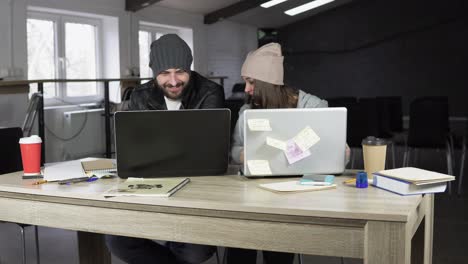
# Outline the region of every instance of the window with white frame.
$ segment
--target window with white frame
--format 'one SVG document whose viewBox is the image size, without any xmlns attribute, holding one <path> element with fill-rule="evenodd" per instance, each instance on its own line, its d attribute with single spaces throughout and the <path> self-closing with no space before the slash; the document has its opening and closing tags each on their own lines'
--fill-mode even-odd
<svg viewBox="0 0 468 264">
<path fill-rule="evenodd" d="M 100 41 L 99 34 L 101 26 L 101 20 L 90 18 L 30 11 L 32 12 L 28 12 L 27 25 L 27 35 L 28 79 L 95 79 L 101 77 Z M 49 83 L 44 85 L 44 94 L 45 98 L 58 98 L 64 101 L 69 101 L 74 102 L 95 100 L 102 97 L 102 92 L 99 86 L 96 82 L 66 82 L 62 83 Z"/>
<path fill-rule="evenodd" d="M 139 62 L 140 76 L 143 78 L 153 78 L 153 73 L 149 65 L 150 46 L 153 41 L 157 39 L 166 34 L 170 34 L 171 33 L 176 34 L 184 38 L 182 35 L 184 30 L 190 30 L 188 29 L 178 29 L 174 27 L 155 26 L 146 23 L 140 24 L 139 33 Z M 187 44 L 191 47 L 192 43 Z"/>
</svg>

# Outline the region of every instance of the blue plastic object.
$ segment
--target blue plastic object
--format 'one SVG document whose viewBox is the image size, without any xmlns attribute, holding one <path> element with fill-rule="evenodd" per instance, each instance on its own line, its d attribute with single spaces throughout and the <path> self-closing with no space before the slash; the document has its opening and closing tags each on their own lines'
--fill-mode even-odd
<svg viewBox="0 0 468 264">
<path fill-rule="evenodd" d="M 367 173 L 365 171 L 361 171 L 357 173 L 356 180 L 356 187 L 359 188 L 367 188 L 368 186 L 368 182 Z"/>
</svg>

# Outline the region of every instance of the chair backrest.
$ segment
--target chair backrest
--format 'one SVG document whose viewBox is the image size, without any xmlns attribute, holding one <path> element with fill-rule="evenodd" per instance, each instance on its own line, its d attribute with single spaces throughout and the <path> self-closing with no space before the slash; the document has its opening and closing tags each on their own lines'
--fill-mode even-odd
<svg viewBox="0 0 468 264">
<path fill-rule="evenodd" d="M 446 142 L 449 131 L 449 106 L 447 97 L 421 97 L 413 100 L 410 105 L 410 117 L 408 141 L 408 146 L 412 147 L 427 148 L 441 148 L 445 147 Z"/>
<path fill-rule="evenodd" d="M 0 128 L 0 174 L 9 173 L 22 170 L 22 165 L 19 141 L 23 134 L 22 129 L 18 127 L 13 127 L 9 128 Z"/>
<path fill-rule="evenodd" d="M 41 107 L 42 101 L 42 94 L 38 93 L 33 93 L 29 101 L 28 107 L 25 118 L 22 128 L 23 134 L 26 137 L 30 136 L 31 134 L 32 129 L 34 125 L 35 118 L 40 107 Z"/>
<path fill-rule="evenodd" d="M 231 110 L 231 137 L 232 137 L 235 126 L 239 116 L 239 111 L 242 106 L 243 106 L 244 102 L 244 100 L 242 99 L 229 99 L 225 100 L 225 107 Z"/>
<path fill-rule="evenodd" d="M 234 84 L 232 89 L 232 93 L 244 93 L 245 85 L 247 84 L 243 83 L 238 83 Z"/>
<path fill-rule="evenodd" d="M 376 97 L 379 117 L 379 130 L 380 128 L 379 137 L 385 138 L 390 137 L 392 132 L 402 132 L 403 130 L 402 98 L 399 96 L 390 96 L 388 97 Z"/>
<path fill-rule="evenodd" d="M 127 87 L 124 91 L 122 95 L 122 96 L 121 100 L 124 101 L 130 100 L 130 97 L 132 93 L 135 88 L 133 87 Z"/>
<path fill-rule="evenodd" d="M 377 103 L 375 98 L 360 98 L 358 102 L 349 104 L 347 107 L 348 111 L 347 134 L 347 142 L 350 147 L 361 147 L 361 142 L 365 137 L 370 136 L 379 136 L 378 114 L 377 111 Z"/>
<path fill-rule="evenodd" d="M 326 98 L 329 107 L 348 107 L 349 105 L 357 103 L 357 98 L 355 97 L 350 97 L 344 96 L 346 97 L 336 97 Z"/>
</svg>

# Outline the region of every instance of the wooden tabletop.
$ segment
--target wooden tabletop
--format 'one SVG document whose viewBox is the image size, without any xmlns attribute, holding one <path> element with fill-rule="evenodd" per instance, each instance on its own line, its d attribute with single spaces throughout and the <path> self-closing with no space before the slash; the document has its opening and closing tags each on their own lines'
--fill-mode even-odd
<svg viewBox="0 0 468 264">
<path fill-rule="evenodd" d="M 34 180 L 22 180 L 22 172 L 0 175 L 0 197 L 31 199 L 38 201 L 55 201 L 61 203 L 125 209 L 136 209 L 146 211 L 156 211 L 176 213 L 180 212 L 186 214 L 188 208 L 194 209 L 193 214 L 201 215 L 208 214 L 212 211 L 223 211 L 234 215 L 239 212 L 257 214 L 306 216 L 366 220 L 380 220 L 400 222 L 406 222 L 410 213 L 417 207 L 422 199 L 421 195 L 411 196 L 401 196 L 376 188 L 359 189 L 344 185 L 343 181 L 349 178 L 350 174 L 336 177 L 337 188 L 323 191 L 291 193 L 286 194 L 267 191 L 259 188 L 257 184 L 292 180 L 292 178 L 273 178 L 250 179 L 234 174 L 219 176 L 207 176 L 191 177 L 191 182 L 169 198 L 141 197 L 122 197 L 104 198 L 102 193 L 111 188 L 115 187 L 122 179 L 102 179 L 89 183 L 79 183 L 71 185 L 59 185 L 55 183 L 48 183 L 40 185 L 33 185 Z"/>
</svg>

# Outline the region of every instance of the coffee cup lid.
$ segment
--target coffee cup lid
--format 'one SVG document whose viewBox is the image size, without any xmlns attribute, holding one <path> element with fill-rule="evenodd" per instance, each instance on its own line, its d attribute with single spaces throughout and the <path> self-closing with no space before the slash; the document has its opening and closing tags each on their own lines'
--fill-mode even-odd
<svg viewBox="0 0 468 264">
<path fill-rule="evenodd" d="M 22 144 L 29 144 L 42 143 L 42 141 L 40 137 L 36 135 L 33 135 L 29 137 L 24 137 L 20 139 L 19 143 Z"/>
<path fill-rule="evenodd" d="M 376 146 L 383 145 L 387 145 L 388 143 L 385 139 L 379 138 L 377 138 L 373 136 L 369 136 L 362 140 L 362 145 L 371 145 Z"/>
</svg>

